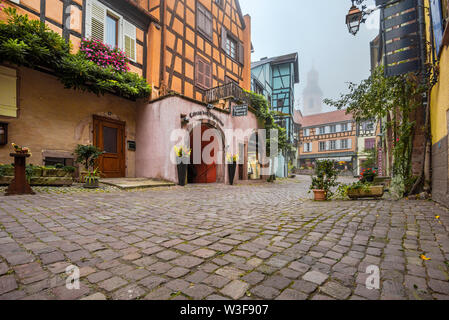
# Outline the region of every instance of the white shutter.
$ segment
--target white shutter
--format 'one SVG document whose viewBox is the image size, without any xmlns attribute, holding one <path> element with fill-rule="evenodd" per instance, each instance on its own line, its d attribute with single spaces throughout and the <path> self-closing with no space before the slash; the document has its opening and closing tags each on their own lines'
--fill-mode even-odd
<svg viewBox="0 0 449 320">
<path fill-rule="evenodd" d="M 97 1 L 92 0 L 88 2 L 90 3 L 90 9 L 88 4 L 87 10 L 86 19 L 91 23 L 88 29 L 86 23 L 86 37 L 104 42 L 106 30 L 105 26 L 106 20 L 106 8 Z"/>
<path fill-rule="evenodd" d="M 330 126 L 326 126 L 325 128 L 325 132 L 326 134 L 330 133 Z"/>
<path fill-rule="evenodd" d="M 351 149 L 352 147 L 352 139 L 348 139 L 348 149 Z"/>
<path fill-rule="evenodd" d="M 85 28 L 85 38 L 91 38 L 91 33 L 92 7 L 92 0 L 88 0 L 86 3 L 86 7 Z"/>
<path fill-rule="evenodd" d="M 337 133 L 342 131 L 342 127 L 339 123 L 337 126 L 336 124 L 336 131 Z"/>
<path fill-rule="evenodd" d="M 341 149 L 341 142 L 342 141 L 338 140 L 336 142 L 336 149 L 339 150 Z"/>
<path fill-rule="evenodd" d="M 330 150 L 330 141 L 326 141 L 325 144 L 325 149 L 326 151 Z"/>
<path fill-rule="evenodd" d="M 123 49 L 126 54 L 131 61 L 136 61 L 136 27 L 132 24 L 125 20 L 123 20 Z"/>
</svg>

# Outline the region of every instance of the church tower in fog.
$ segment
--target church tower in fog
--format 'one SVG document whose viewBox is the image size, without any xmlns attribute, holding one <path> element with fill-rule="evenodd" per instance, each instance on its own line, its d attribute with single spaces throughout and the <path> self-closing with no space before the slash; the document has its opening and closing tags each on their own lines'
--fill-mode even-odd
<svg viewBox="0 0 449 320">
<path fill-rule="evenodd" d="M 322 113 L 322 109 L 323 93 L 319 85 L 319 73 L 313 66 L 308 75 L 307 85 L 303 92 L 303 116 L 307 116 L 315 114 Z"/>
</svg>

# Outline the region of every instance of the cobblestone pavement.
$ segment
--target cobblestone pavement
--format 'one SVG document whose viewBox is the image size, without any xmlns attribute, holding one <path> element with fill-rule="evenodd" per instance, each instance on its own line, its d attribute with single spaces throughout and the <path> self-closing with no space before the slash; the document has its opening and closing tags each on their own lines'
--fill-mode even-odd
<svg viewBox="0 0 449 320">
<path fill-rule="evenodd" d="M 233 187 L 221 185 L 180 187 L 132 192 L 87 193 L 65 194 L 42 193 L 34 196 L 0 197 L 0 299 L 279 299 L 449 299 L 449 215 L 447 210 L 429 201 L 344 201 L 321 203 L 310 201 L 307 193 L 308 179 L 302 177 L 296 180 L 279 181 L 275 184 L 259 184 Z M 80 290 L 67 290 L 65 270 L 68 265 L 80 266 L 81 281 Z M 369 265 L 380 267 L 380 289 L 368 290 L 365 285 Z M 432 260 L 425 261 L 419 257 L 423 254 Z"/>
</svg>

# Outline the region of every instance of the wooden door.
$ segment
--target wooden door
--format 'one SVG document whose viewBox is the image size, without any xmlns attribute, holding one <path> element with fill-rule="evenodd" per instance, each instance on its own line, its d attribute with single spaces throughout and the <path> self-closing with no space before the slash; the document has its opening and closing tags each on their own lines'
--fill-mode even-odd
<svg viewBox="0 0 449 320">
<path fill-rule="evenodd" d="M 125 123 L 120 121 L 94 116 L 94 137 L 95 145 L 101 150 L 105 152 L 98 160 L 98 165 L 99 169 L 102 174 L 102 177 L 109 178 L 118 178 L 125 177 L 126 173 L 125 166 Z"/>
<path fill-rule="evenodd" d="M 217 180 L 217 166 L 215 162 L 209 165 L 209 164 L 204 163 L 204 159 L 201 157 L 201 164 L 192 165 L 193 169 L 191 180 L 194 183 L 215 183 Z M 211 144 L 215 143 L 215 139 L 213 136 L 210 141 L 201 141 L 201 154 L 202 156 L 204 148 Z M 210 128 L 206 125 L 202 125 L 201 130 L 201 137 L 203 137 L 204 132 Z M 215 149 L 211 153 L 211 157 L 215 159 Z M 193 146 L 193 133 L 191 136 L 191 146 Z M 194 156 L 192 152 L 191 159 L 191 163 L 193 163 Z"/>
</svg>

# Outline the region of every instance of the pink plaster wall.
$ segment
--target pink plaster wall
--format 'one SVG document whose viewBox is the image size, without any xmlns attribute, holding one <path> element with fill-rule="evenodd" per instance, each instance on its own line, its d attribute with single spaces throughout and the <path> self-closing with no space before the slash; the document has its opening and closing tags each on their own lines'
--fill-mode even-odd
<svg viewBox="0 0 449 320">
<path fill-rule="evenodd" d="M 183 98 L 179 97 L 168 97 L 166 98 L 138 108 L 136 138 L 137 145 L 136 160 L 136 173 L 137 177 L 155 178 L 175 182 L 177 182 L 177 175 L 176 166 L 170 161 L 170 156 L 173 151 L 174 144 L 170 140 L 172 130 L 177 129 L 187 129 L 181 125 L 181 114 L 188 115 L 193 112 L 203 111 L 207 111 L 206 107 Z M 223 122 L 224 126 L 219 125 L 219 128 L 224 131 L 227 129 L 241 129 L 245 130 L 251 128 L 257 131 L 258 125 L 258 121 L 254 114 L 249 112 L 247 117 L 233 117 L 229 114 L 213 110 L 211 112 L 214 114 Z M 201 124 L 202 120 L 214 120 L 204 116 L 200 116 L 190 120 L 188 127 L 193 127 L 198 124 Z M 226 172 L 225 182 L 228 182 L 227 171 Z M 236 178 L 238 178 L 238 169 L 236 173 Z"/>
</svg>

